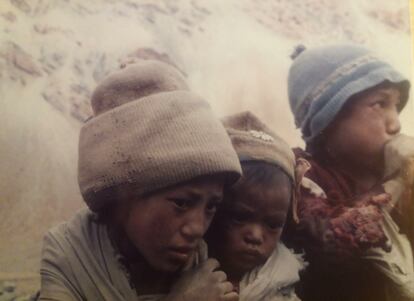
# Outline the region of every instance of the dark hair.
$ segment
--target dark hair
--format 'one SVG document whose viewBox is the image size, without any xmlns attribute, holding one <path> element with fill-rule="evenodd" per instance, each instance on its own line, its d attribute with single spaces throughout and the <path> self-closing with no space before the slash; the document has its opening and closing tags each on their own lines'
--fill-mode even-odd
<svg viewBox="0 0 414 301">
<path fill-rule="evenodd" d="M 112 224 L 114 221 L 114 214 L 117 208 L 121 202 L 126 202 L 130 199 L 133 194 L 132 192 L 134 188 L 134 184 L 128 184 L 119 185 L 110 187 L 104 190 L 105 193 L 98 194 L 100 198 L 101 197 L 100 201 L 103 205 L 99 209 L 95 210 L 96 220 L 97 222 L 108 225 Z"/>
</svg>

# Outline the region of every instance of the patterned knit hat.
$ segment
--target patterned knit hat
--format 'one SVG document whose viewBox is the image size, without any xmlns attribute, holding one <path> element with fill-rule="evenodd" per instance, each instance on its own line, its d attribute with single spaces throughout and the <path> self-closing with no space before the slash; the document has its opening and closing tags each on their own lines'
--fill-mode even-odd
<svg viewBox="0 0 414 301">
<path fill-rule="evenodd" d="M 295 157 L 291 149 L 285 141 L 278 136 L 256 117 L 255 115 L 248 111 L 226 117 L 222 120 L 225 127 L 241 162 L 248 161 L 264 161 L 279 166 L 291 179 L 294 183 L 295 177 Z"/>
<path fill-rule="evenodd" d="M 208 104 L 196 95 L 190 92 L 181 74 L 173 67 L 158 61 L 147 60 L 129 66 L 107 77 L 94 91 L 92 98 L 94 117 L 84 124 L 80 132 L 79 147 L 78 180 L 81 192 L 85 201 L 91 210 L 97 211 L 113 200 L 113 188 L 132 184 L 137 195 L 141 195 L 174 185 L 185 182 L 200 176 L 219 174 L 226 174 L 230 183 L 240 178 L 241 170 L 238 158 L 221 123 L 213 114 Z"/>
<path fill-rule="evenodd" d="M 410 84 L 408 80 L 387 63 L 379 59 L 367 49 L 354 45 L 336 45 L 306 50 L 303 46 L 298 46 L 292 56 L 294 61 L 289 71 L 288 88 L 290 106 L 295 118 L 296 126 L 301 128 L 304 140 L 308 143 L 312 142 L 334 119 L 348 99 L 354 95 L 387 81 L 397 84 L 401 92 L 401 101 L 399 108 L 400 112 L 407 102 Z"/>
</svg>

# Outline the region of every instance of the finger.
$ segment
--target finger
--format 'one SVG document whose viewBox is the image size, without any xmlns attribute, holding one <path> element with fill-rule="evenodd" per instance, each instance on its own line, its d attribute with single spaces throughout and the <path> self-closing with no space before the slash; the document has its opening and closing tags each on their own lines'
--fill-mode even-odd
<svg viewBox="0 0 414 301">
<path fill-rule="evenodd" d="M 379 205 L 383 205 L 387 204 L 390 200 L 390 195 L 387 193 L 383 193 L 378 195 L 372 196 L 371 200 L 375 203 Z"/>
<path fill-rule="evenodd" d="M 208 271 L 214 271 L 216 269 L 220 266 L 219 262 L 216 259 L 210 258 L 203 263 L 202 264 L 204 269 Z"/>
<path fill-rule="evenodd" d="M 224 295 L 222 299 L 224 301 L 238 301 L 239 299 L 239 295 L 235 292 L 231 292 L 229 293 Z"/>
<path fill-rule="evenodd" d="M 227 280 L 227 275 L 222 271 L 215 271 L 214 274 L 215 278 L 220 282 L 223 282 Z"/>
<path fill-rule="evenodd" d="M 223 294 L 229 293 L 233 291 L 234 291 L 234 287 L 230 282 L 226 281 L 222 283 L 221 283 L 220 287 L 222 292 L 223 292 Z"/>
<path fill-rule="evenodd" d="M 372 196 L 372 200 L 376 201 L 380 201 L 385 200 L 389 198 L 389 194 L 387 193 L 380 193 L 380 194 Z"/>
</svg>

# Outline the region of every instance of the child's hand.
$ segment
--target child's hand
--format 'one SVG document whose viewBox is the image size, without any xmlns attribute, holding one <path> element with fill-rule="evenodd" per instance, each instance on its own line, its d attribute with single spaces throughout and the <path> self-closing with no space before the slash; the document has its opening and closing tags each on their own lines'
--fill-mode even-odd
<svg viewBox="0 0 414 301">
<path fill-rule="evenodd" d="M 392 207 L 396 207 L 399 213 L 406 221 L 404 223 L 413 224 L 410 220 L 412 215 L 414 203 L 414 137 L 411 137 L 401 134 L 392 139 L 385 147 L 385 165 L 384 182 L 383 184 L 384 190 L 392 195 L 393 201 Z"/>
<path fill-rule="evenodd" d="M 385 172 L 384 177 L 387 178 L 391 177 L 395 175 L 395 173 L 402 172 L 408 167 L 408 165 L 412 164 L 414 160 L 414 137 L 407 136 L 402 134 L 399 134 L 386 144 L 384 153 L 385 155 Z"/>
<path fill-rule="evenodd" d="M 306 177 L 303 177 L 301 183 L 302 188 L 306 189 L 309 193 L 315 197 L 320 198 L 327 199 L 327 195 L 326 194 L 320 186 L 310 179 Z"/>
<path fill-rule="evenodd" d="M 384 207 L 388 206 L 391 201 L 391 197 L 390 194 L 386 193 L 381 193 L 377 195 L 373 195 L 371 198 L 371 203 L 380 207 Z"/>
<path fill-rule="evenodd" d="M 238 294 L 233 289 L 233 285 L 227 281 L 227 277 L 225 273 L 217 270 L 219 264 L 217 260 L 213 259 L 209 259 L 192 270 L 184 272 L 174 285 L 171 292 L 165 300 L 166 301 L 191 301 L 195 300 L 216 301 L 238 301 Z"/>
</svg>

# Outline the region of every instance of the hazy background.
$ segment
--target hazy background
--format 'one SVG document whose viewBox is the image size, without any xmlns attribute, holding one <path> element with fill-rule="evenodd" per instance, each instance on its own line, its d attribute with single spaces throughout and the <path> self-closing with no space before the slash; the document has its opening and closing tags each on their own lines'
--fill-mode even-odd
<svg viewBox="0 0 414 301">
<path fill-rule="evenodd" d="M 109 72 L 117 68 L 121 59 L 137 51 L 143 56 L 157 51 L 163 59 L 167 57 L 185 73 L 192 89 L 207 99 L 219 116 L 249 109 L 270 125 L 293 146 L 302 144 L 299 132 L 295 129 L 288 105 L 286 88 L 287 72 L 291 62 L 289 56 L 296 45 L 302 43 L 309 47 L 339 42 L 356 42 L 370 47 L 409 77 L 411 72 L 409 0 L 272 0 L 175 0 L 154 1 L 126 0 L 0 0 L 0 280 L 17 279 L 23 290 L 33 290 L 38 284 L 39 257 L 42 237 L 46 230 L 57 223 L 70 217 L 82 204 L 76 180 L 78 131 L 90 112 L 88 101 L 94 86 Z M 411 99 L 402 115 L 403 132 L 414 135 L 414 105 Z"/>
</svg>

